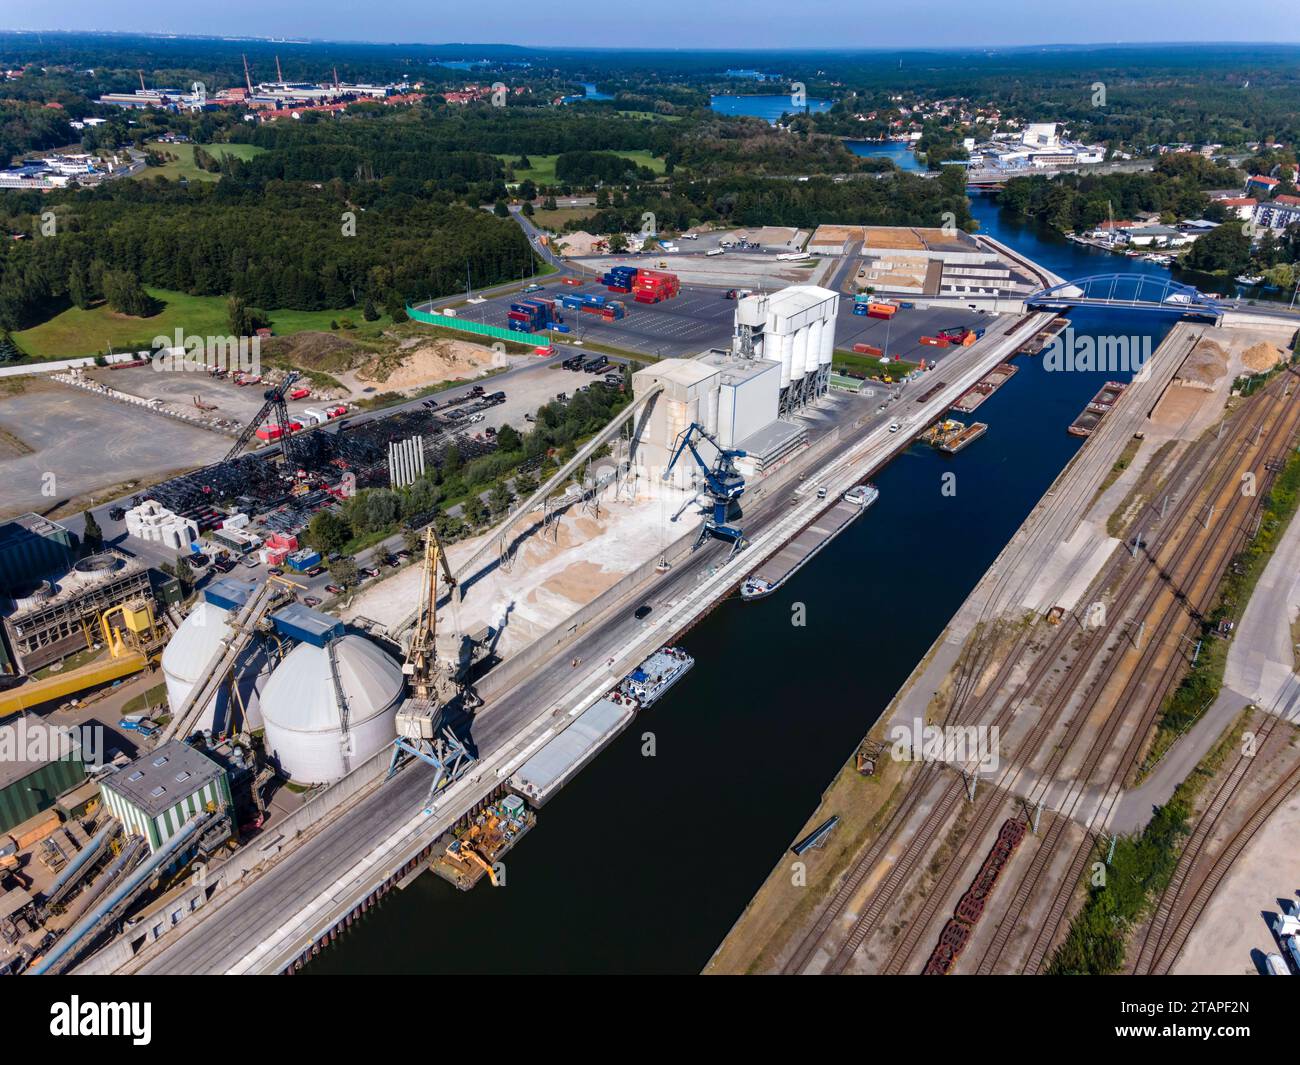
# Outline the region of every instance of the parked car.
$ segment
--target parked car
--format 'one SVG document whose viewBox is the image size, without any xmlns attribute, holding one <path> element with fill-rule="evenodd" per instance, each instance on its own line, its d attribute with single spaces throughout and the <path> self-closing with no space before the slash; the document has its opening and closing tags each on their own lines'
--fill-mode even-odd
<svg viewBox="0 0 1300 1065">
<path fill-rule="evenodd" d="M 326 571 L 320 566 L 314 566 L 306 571 L 306 576 L 311 577 L 317 577 Z"/>
<path fill-rule="evenodd" d="M 330 583 L 332 584 L 327 584 L 325 590 L 332 595 L 340 595 L 344 593 L 344 588 L 336 584 Z"/>
<path fill-rule="evenodd" d="M 277 566 L 273 566 L 268 568 L 268 573 L 272 575 L 282 576 L 284 572 L 283 567 Z"/>
<path fill-rule="evenodd" d="M 638 607 L 634 613 L 634 617 L 638 620 L 642 620 L 652 612 L 652 607 L 648 604 L 643 604 L 642 606 Z"/>
<path fill-rule="evenodd" d="M 321 598 L 314 596 L 306 596 L 303 601 L 306 606 L 314 608 L 321 603 Z"/>
</svg>

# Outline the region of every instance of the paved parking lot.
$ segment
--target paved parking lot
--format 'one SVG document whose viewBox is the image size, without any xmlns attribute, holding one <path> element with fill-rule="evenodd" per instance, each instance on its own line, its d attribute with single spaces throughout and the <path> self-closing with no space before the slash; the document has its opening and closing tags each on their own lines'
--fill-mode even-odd
<svg viewBox="0 0 1300 1065">
<path fill-rule="evenodd" d="M 679 296 L 657 304 L 637 304 L 629 297 L 609 293 L 605 286 L 589 283 L 579 287 L 552 283 L 533 295 L 557 299 L 565 293 L 595 293 L 621 300 L 628 310 L 624 320 L 613 322 L 574 309 L 561 312 L 564 322 L 572 327 L 571 334 L 555 334 L 556 341 L 604 344 L 657 357 L 691 356 L 711 347 L 730 347 L 735 302 L 724 297 L 725 290 L 684 285 Z M 836 332 L 836 348 L 847 349 L 860 342 L 875 345 L 909 361 L 941 359 L 947 350 L 919 344 L 919 338 L 945 328 L 988 324 L 990 317 L 970 310 L 919 308 L 899 311 L 891 322 L 852 315 L 853 300 L 841 297 Z M 505 327 L 509 305 L 521 297 L 509 295 L 457 308 L 458 317 Z"/>
</svg>

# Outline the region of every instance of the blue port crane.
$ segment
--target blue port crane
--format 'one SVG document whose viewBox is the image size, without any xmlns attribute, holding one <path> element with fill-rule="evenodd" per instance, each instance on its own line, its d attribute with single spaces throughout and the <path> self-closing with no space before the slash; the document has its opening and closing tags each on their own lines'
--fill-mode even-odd
<svg viewBox="0 0 1300 1065">
<path fill-rule="evenodd" d="M 745 481 L 734 465 L 734 459 L 745 457 L 747 453 L 743 450 L 723 448 L 716 439 L 699 423 L 691 423 L 677 438 L 672 457 L 663 474 L 663 480 L 668 479 L 684 451 L 689 450 L 701 471 L 712 502 L 712 513 L 702 527 L 696 549 L 709 536 L 731 543 L 733 552 L 745 546 L 742 530 L 731 523 L 731 510 L 745 490 Z M 695 442 L 701 438 L 709 442 L 718 453 L 711 466 L 701 454 Z"/>
</svg>

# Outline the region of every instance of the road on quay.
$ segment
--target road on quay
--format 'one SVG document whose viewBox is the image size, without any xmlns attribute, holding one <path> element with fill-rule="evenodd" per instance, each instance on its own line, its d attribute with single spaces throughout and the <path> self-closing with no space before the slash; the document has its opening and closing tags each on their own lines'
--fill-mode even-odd
<svg viewBox="0 0 1300 1065">
<path fill-rule="evenodd" d="M 346 912 L 366 886 L 388 875 L 363 862 L 375 845 L 420 813 L 433 771 L 418 761 L 363 797 L 248 884 L 216 899 L 174 941 L 163 941 L 137 966 L 140 972 L 155 974 L 277 970 L 340 912 Z M 631 648 L 652 638 L 665 643 L 674 635 L 659 607 L 643 622 L 631 616 L 637 604 L 681 601 L 726 558 L 724 546 L 709 542 L 649 586 L 630 593 L 606 617 L 568 645 L 560 648 L 524 683 L 478 711 L 467 735 L 481 763 L 491 766 L 494 758 L 512 747 L 528 729 L 546 721 L 548 707 L 571 708 L 574 690 L 611 686 L 618 676 L 604 663 L 622 659 Z M 838 402 L 833 422 L 855 432 L 823 466 L 847 466 L 843 453 L 856 446 L 865 452 L 853 466 L 865 474 L 898 453 L 931 413 L 937 417 L 955 396 L 986 373 L 993 353 L 1005 359 L 1021 341 L 1010 342 L 1002 330 L 987 343 L 954 355 L 946 373 L 946 392 L 917 407 L 908 435 L 887 433 L 891 411 L 873 411 L 865 397 Z M 790 490 L 761 493 L 745 508 L 744 527 L 751 541 L 791 517 Z M 457 813 L 499 782 L 494 775 L 453 811 L 446 793 L 439 798 L 440 813 L 424 820 L 425 827 L 400 842 L 415 850 L 415 838 L 428 842 L 456 820 Z M 271 929 L 291 938 L 291 951 L 273 954 L 266 945 L 276 937 Z M 914 383 L 903 402 L 921 388 Z M 588 667 L 575 672 L 573 659 Z M 1016 337 L 1033 335 L 1027 326 Z"/>
</svg>

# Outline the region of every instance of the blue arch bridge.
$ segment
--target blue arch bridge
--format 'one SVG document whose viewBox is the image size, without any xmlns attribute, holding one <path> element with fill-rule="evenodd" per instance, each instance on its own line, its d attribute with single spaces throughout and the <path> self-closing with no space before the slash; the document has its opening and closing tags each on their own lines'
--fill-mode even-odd
<svg viewBox="0 0 1300 1065">
<path fill-rule="evenodd" d="M 1030 308 L 1049 310 L 1089 307 L 1135 310 L 1219 320 L 1225 309 L 1218 299 L 1190 286 L 1179 283 L 1164 275 L 1137 273 L 1112 273 L 1085 277 L 1060 283 L 1037 291 L 1026 297 L 1025 305 Z"/>
</svg>

